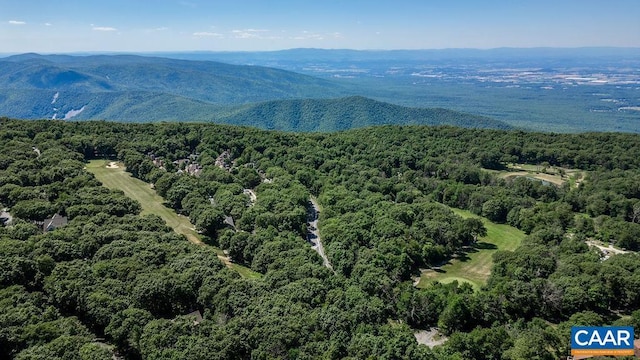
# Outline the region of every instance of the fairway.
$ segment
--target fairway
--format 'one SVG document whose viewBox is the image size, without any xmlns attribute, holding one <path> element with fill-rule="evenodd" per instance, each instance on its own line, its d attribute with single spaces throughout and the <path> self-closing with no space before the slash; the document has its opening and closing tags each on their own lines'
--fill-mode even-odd
<svg viewBox="0 0 640 360">
<path fill-rule="evenodd" d="M 93 173 L 97 179 L 107 188 L 121 190 L 129 197 L 139 202 L 142 208 L 141 215 L 154 214 L 160 216 L 165 222 L 170 227 L 176 232 L 185 236 L 191 243 L 199 245 L 204 245 L 193 224 L 191 224 L 188 218 L 180 215 L 171 209 L 164 206 L 162 198 L 152 189 L 150 185 L 139 179 L 132 177 L 126 170 L 123 164 L 104 160 L 90 160 L 86 167 L 87 171 Z M 240 265 L 231 263 L 228 257 L 224 255 L 222 250 L 214 247 L 220 259 L 228 266 L 239 272 L 243 277 L 259 277 L 260 275 L 247 268 Z"/>
<path fill-rule="evenodd" d="M 159 216 L 165 221 L 167 225 L 174 229 L 177 233 L 185 235 L 189 241 L 195 244 L 201 245 L 202 243 L 197 233 L 187 217 L 181 216 L 163 205 L 163 200 L 148 184 L 141 180 L 132 177 L 129 173 L 125 172 L 124 166 L 120 163 L 116 164 L 117 168 L 113 166 L 107 167 L 110 162 L 103 160 L 91 160 L 87 166 L 87 170 L 93 173 L 100 182 L 107 188 L 122 190 L 127 196 L 139 202 L 142 207 L 141 215 L 150 214 L 154 214 Z"/>
<path fill-rule="evenodd" d="M 437 270 L 430 269 L 423 272 L 417 287 L 427 287 L 433 280 L 445 283 L 449 283 L 454 281 L 470 283 L 475 289 L 479 289 L 485 283 L 490 274 L 493 263 L 492 258 L 493 254 L 499 250 L 506 250 L 513 251 L 520 245 L 525 235 L 522 231 L 511 226 L 503 224 L 496 224 L 465 210 L 451 208 L 455 213 L 463 218 L 474 217 L 481 218 L 487 230 L 487 236 L 479 238 L 478 245 L 485 248 L 467 254 L 467 258 L 463 260 L 453 259 L 448 262 Z"/>
</svg>

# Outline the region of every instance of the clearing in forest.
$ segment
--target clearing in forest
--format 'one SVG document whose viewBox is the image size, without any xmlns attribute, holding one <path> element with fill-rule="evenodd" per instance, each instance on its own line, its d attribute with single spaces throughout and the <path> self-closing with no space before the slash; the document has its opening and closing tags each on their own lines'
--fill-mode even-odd
<svg viewBox="0 0 640 360">
<path fill-rule="evenodd" d="M 155 214 L 162 218 L 168 226 L 172 228 L 176 232 L 183 235 L 192 243 L 199 245 L 204 245 L 193 224 L 191 224 L 188 218 L 180 215 L 171 209 L 163 205 L 163 198 L 158 195 L 151 187 L 151 185 L 139 179 L 132 177 L 126 170 L 123 164 L 111 161 L 99 160 L 92 160 L 86 165 L 87 170 L 95 175 L 96 179 L 100 181 L 106 188 L 121 190 L 129 197 L 139 202 L 142 208 L 141 214 Z M 259 277 L 259 274 L 247 268 L 240 265 L 231 263 L 230 259 L 225 255 L 221 249 L 215 248 L 219 258 L 228 266 L 237 271 L 244 277 Z"/>
<path fill-rule="evenodd" d="M 522 176 L 538 180 L 558 186 L 561 186 L 568 181 L 572 187 L 577 187 L 583 180 L 585 175 L 583 171 L 579 170 L 546 165 L 508 164 L 506 171 L 498 171 L 500 178 L 509 179 Z M 488 170 L 493 172 L 495 170 Z"/>
<path fill-rule="evenodd" d="M 521 230 L 505 224 L 497 224 L 476 215 L 468 211 L 451 208 L 455 213 L 464 218 L 473 217 L 477 217 L 481 219 L 487 229 L 487 236 L 479 238 L 476 247 L 462 255 L 449 261 L 445 264 L 438 268 L 424 270 L 416 287 L 426 287 L 430 285 L 432 281 L 438 281 L 444 283 L 449 283 L 454 281 L 470 283 L 476 290 L 485 284 L 490 274 L 493 264 L 492 255 L 499 250 L 506 250 L 513 251 L 520 245 L 525 235 Z"/>
</svg>

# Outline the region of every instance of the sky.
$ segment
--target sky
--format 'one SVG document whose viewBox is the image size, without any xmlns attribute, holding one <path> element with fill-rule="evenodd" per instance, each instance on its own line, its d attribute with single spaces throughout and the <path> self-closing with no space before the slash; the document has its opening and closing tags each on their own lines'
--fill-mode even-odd
<svg viewBox="0 0 640 360">
<path fill-rule="evenodd" d="M 600 46 L 640 47 L 640 0 L 314 0 L 236 0 L 230 1 L 200 0 L 0 0 L 0 53 L 38 52 L 43 53 L 91 52 L 216 51 L 264 51 L 297 48 L 356 49 L 422 49 L 524 47 L 575 47 Z"/>
</svg>

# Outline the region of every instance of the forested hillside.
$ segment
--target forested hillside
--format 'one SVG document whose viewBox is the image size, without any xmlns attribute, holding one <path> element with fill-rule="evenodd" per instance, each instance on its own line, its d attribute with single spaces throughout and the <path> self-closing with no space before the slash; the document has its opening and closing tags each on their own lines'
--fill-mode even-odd
<svg viewBox="0 0 640 360">
<path fill-rule="evenodd" d="M 570 325 L 632 324 L 640 334 L 640 187 L 640 135 L 596 132 L 570 135 L 422 126 L 382 126 L 335 133 L 288 133 L 222 125 L 186 123 L 132 124 L 101 122 L 24 121 L 1 118 L 0 123 L 0 209 L 5 208 L 14 219 L 0 227 L 0 357 L 22 359 L 110 359 L 114 352 L 131 359 L 311 359 L 315 358 L 348 359 L 558 359 L 568 355 Z M 516 251 L 496 251 L 487 283 L 477 290 L 465 283 L 435 284 L 419 289 L 412 284 L 421 271 L 483 249 L 476 240 L 487 231 L 480 220 L 457 216 L 450 208 L 465 209 L 498 223 L 510 224 L 528 234 Z M 103 159 L 124 165 L 132 175 L 151 184 L 167 205 L 191 220 L 207 245 L 197 246 L 173 232 L 155 215 L 139 216 L 140 205 L 119 191 L 106 189 L 84 168 L 87 160 Z M 328 268 L 307 240 L 311 197 L 320 205 L 319 233 L 332 269 Z M 417 344 L 413 331 L 435 326 L 450 339 L 443 345 L 432 348 Z M 232 260 L 262 274 L 257 278 L 245 278 L 219 261 L 214 246 L 225 249 Z M 44 232 L 45 220 L 57 213 L 69 222 Z M 605 253 L 587 244 L 615 245 L 620 254 Z M 506 167 L 533 168 L 530 176 L 509 174 Z M 542 180 L 552 169 L 558 174 L 558 185 Z M 185 315 L 197 310 L 203 318 Z"/>
<path fill-rule="evenodd" d="M 449 125 L 475 128 L 520 129 L 555 132 L 613 131 L 639 133 L 639 111 L 635 49 L 522 49 L 415 51 L 365 51 L 301 49 L 283 52 L 199 53 L 163 54 L 170 58 L 128 55 L 97 55 L 83 56 L 24 54 L 0 58 L 0 116 L 27 119 L 101 120 L 127 122 L 190 121 L 220 123 L 287 131 L 332 131 L 379 125 Z"/>
<path fill-rule="evenodd" d="M 397 125 L 447 125 L 471 128 L 482 128 L 505 129 L 512 128 L 506 123 L 485 117 L 472 115 L 444 109 L 429 109 L 411 108 L 385 103 L 362 97 L 356 96 L 347 98 L 331 99 L 280 100 L 244 106 L 228 115 L 216 119 L 214 121 L 229 124 L 250 126 L 273 130 L 318 131 L 338 131 L 371 126 L 392 124 Z"/>
<path fill-rule="evenodd" d="M 323 79 L 268 67 L 232 65 L 208 61 L 192 61 L 125 55 L 80 56 L 24 54 L 0 59 L 0 116 L 10 116 L 31 119 L 58 119 L 69 118 L 136 122 L 186 119 L 199 121 L 212 120 L 223 105 L 236 105 L 278 99 L 338 97 L 347 93 L 341 86 Z"/>
<path fill-rule="evenodd" d="M 507 124 L 489 118 L 442 109 L 424 109 L 403 107 L 356 96 L 338 97 L 356 92 L 328 80 L 266 67 L 232 65 L 208 61 L 192 61 L 126 55 L 114 56 L 77 56 L 24 54 L 0 59 L 0 115 L 26 119 L 105 120 L 129 122 L 186 121 L 209 121 L 234 125 L 246 125 L 265 129 L 291 131 L 335 131 L 358 127 L 389 124 L 449 125 L 476 128 L 510 128 Z"/>
<path fill-rule="evenodd" d="M 142 91 L 182 96 L 214 103 L 244 103 L 271 99 L 292 98 L 339 94 L 340 87 L 326 80 L 287 71 L 265 67 L 233 65 L 208 61 L 186 61 L 162 58 L 125 55 L 111 55 L 80 56 L 24 54 L 2 59 L 0 69 L 0 89 L 25 89 L 63 91 L 90 93 L 109 91 Z"/>
</svg>

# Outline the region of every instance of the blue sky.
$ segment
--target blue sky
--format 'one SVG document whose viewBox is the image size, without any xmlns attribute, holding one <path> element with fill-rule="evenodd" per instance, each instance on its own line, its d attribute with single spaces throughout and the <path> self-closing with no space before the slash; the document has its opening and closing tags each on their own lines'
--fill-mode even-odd
<svg viewBox="0 0 640 360">
<path fill-rule="evenodd" d="M 184 51 L 197 50 L 230 51 L 276 50 L 302 47 L 368 49 L 419 49 L 452 48 L 623 46 L 640 48 L 640 0 L 333 0 L 236 0 L 230 1 L 204 0 L 0 0 L 0 53 L 35 52 L 116 51 Z"/>
</svg>

